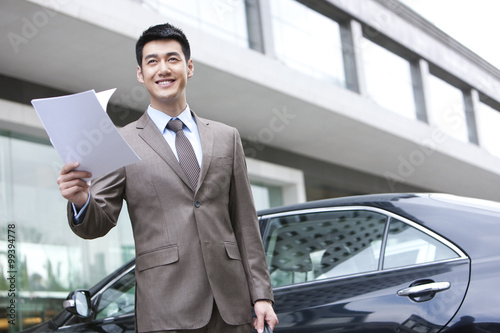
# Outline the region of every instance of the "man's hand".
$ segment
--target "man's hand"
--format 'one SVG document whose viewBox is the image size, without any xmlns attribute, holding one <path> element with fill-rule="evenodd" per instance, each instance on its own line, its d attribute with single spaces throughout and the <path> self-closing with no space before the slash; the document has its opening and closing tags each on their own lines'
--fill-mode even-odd
<svg viewBox="0 0 500 333">
<path fill-rule="evenodd" d="M 79 171 L 73 170 L 79 166 L 78 162 L 74 163 L 69 163 L 63 166 L 58 176 L 57 181 L 61 193 L 63 197 L 73 203 L 78 209 L 84 206 L 87 201 L 89 194 L 89 184 L 81 178 L 87 178 L 91 177 L 91 173 L 84 171 Z"/>
<path fill-rule="evenodd" d="M 264 322 L 266 322 L 273 331 L 275 327 L 278 323 L 278 318 L 274 311 L 271 302 L 266 300 L 259 300 L 254 305 L 254 310 L 256 317 L 253 324 L 258 333 L 262 333 L 264 330 Z"/>
</svg>

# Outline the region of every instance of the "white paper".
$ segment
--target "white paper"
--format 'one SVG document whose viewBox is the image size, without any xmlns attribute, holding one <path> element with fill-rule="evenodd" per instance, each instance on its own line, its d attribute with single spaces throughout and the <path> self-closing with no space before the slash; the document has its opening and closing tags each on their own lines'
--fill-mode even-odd
<svg viewBox="0 0 500 333">
<path fill-rule="evenodd" d="M 114 88 L 108 90 L 96 93 L 97 98 L 101 106 L 106 113 L 107 105 L 111 97 L 116 90 L 116 88 Z"/>
<path fill-rule="evenodd" d="M 140 160 L 118 131 L 105 111 L 108 102 L 115 89 L 111 89 L 97 94 L 92 90 L 76 94 L 52 98 L 36 99 L 31 101 L 47 132 L 53 145 L 58 152 L 64 163 L 79 162 L 81 166 L 77 169 L 91 172 L 93 176 L 89 180 Z"/>
</svg>

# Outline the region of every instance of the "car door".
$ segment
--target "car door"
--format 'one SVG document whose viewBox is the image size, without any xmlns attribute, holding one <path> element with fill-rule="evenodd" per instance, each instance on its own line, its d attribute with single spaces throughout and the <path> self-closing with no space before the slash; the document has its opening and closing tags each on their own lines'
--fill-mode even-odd
<svg viewBox="0 0 500 333">
<path fill-rule="evenodd" d="M 311 210 L 260 217 L 263 228 L 263 239 L 275 296 L 275 306 L 280 322 L 274 332 L 438 332 L 456 313 L 465 295 L 469 277 L 469 259 L 457 248 L 443 238 L 413 222 L 377 208 L 352 207 L 348 208 Z"/>
</svg>

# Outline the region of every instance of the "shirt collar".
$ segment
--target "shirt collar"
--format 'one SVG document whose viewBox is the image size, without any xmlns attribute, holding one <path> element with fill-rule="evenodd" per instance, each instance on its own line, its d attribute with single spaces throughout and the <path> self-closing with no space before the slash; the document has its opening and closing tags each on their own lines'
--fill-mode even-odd
<svg viewBox="0 0 500 333">
<path fill-rule="evenodd" d="M 157 127 L 161 133 L 164 133 L 165 128 L 167 123 L 173 118 L 163 112 L 153 108 L 150 104 L 147 110 L 148 115 Z M 182 112 L 177 118 L 181 120 L 190 132 L 193 132 L 197 127 L 196 122 L 192 114 L 188 105 L 186 103 L 186 108 Z"/>
</svg>

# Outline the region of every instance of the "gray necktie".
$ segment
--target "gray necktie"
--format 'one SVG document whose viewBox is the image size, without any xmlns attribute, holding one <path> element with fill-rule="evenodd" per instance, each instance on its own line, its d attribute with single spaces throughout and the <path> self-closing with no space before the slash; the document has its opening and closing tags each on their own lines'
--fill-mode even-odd
<svg viewBox="0 0 500 333">
<path fill-rule="evenodd" d="M 170 130 L 174 131 L 176 134 L 175 144 L 180 164 L 191 184 L 192 189 L 195 190 L 197 185 L 200 171 L 200 168 L 193 148 L 190 142 L 184 133 L 182 129 L 184 124 L 181 120 L 177 119 L 171 119 L 168 123 L 166 127 Z"/>
</svg>

